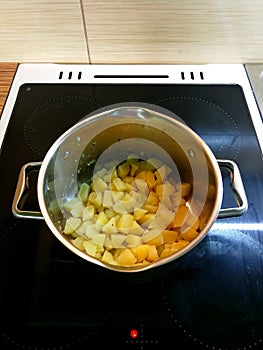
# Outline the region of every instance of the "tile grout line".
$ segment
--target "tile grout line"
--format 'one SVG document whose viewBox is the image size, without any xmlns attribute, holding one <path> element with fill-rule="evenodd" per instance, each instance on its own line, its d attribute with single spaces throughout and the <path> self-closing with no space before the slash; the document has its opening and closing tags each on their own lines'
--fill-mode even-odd
<svg viewBox="0 0 263 350">
<path fill-rule="evenodd" d="M 89 44 L 87 28 L 86 20 L 84 11 L 84 7 L 83 0 L 80 0 L 80 6 L 82 21 L 83 26 L 84 34 L 86 45 L 87 52 L 88 58 L 88 63 L 91 64 L 91 57 L 90 53 Z"/>
</svg>

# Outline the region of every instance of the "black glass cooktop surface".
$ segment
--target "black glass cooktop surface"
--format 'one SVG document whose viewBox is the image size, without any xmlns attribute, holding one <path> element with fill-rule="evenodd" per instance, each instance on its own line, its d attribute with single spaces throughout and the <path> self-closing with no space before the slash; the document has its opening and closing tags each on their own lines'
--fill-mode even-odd
<svg viewBox="0 0 263 350">
<path fill-rule="evenodd" d="M 263 165 L 261 152 L 241 86 L 235 85 L 100 84 L 25 84 L 20 88 L 7 130 L 0 157 L 1 200 L 0 217 L 0 349 L 32 349 L 41 350 L 102 348 L 112 346 L 116 349 L 163 349 L 169 344 L 170 348 L 180 350 L 184 348 L 230 350 L 263 349 L 263 185 Z M 95 110 L 108 105 L 127 101 L 152 103 L 170 110 L 181 118 L 204 139 L 218 159 L 229 159 L 235 161 L 239 167 L 248 199 L 248 211 L 241 216 L 216 220 L 211 230 L 202 242 L 175 264 L 144 278 L 132 276 L 123 280 L 118 274 L 106 272 L 86 262 L 81 261 L 65 248 L 52 234 L 43 220 L 19 219 L 13 216 L 11 208 L 20 169 L 27 162 L 42 160 L 49 148 L 60 135 L 80 119 Z M 32 190 L 25 206 L 37 209 L 36 190 L 37 172 L 29 179 Z M 231 198 L 226 179 L 223 206 L 227 206 Z"/>
</svg>

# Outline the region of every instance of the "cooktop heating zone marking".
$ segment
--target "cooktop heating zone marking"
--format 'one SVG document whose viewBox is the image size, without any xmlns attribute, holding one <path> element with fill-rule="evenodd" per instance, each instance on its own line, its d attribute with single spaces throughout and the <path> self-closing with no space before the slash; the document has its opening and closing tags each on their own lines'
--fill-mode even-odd
<svg viewBox="0 0 263 350">
<path fill-rule="evenodd" d="M 23 132 L 25 141 L 30 150 L 31 150 L 39 156 L 44 157 L 49 145 L 45 142 L 51 142 L 55 140 L 46 140 L 45 135 L 45 128 L 50 134 L 49 123 L 52 123 L 52 118 L 60 118 L 62 123 L 53 123 L 52 134 L 54 133 L 54 138 L 59 137 L 63 130 L 62 129 L 68 126 L 64 124 L 66 120 L 70 120 L 70 118 L 64 118 L 63 112 L 61 115 L 61 113 L 67 104 L 70 106 L 75 105 L 79 110 L 80 119 L 95 110 L 102 106 L 96 101 L 88 97 L 72 95 L 65 96 L 61 96 L 52 98 L 45 101 L 36 106 L 28 116 L 25 122 Z M 56 126 L 57 124 L 60 130 L 55 130 Z M 70 111 L 66 112 L 70 114 Z M 69 127 L 73 125 L 68 125 Z"/>
<path fill-rule="evenodd" d="M 180 102 L 185 104 L 191 102 L 201 104 L 199 107 L 202 107 L 202 104 L 216 109 L 218 111 L 227 117 L 229 122 L 229 129 L 231 129 L 236 133 L 233 137 L 232 142 L 229 146 L 231 147 L 235 142 L 235 147 L 231 149 L 235 152 L 231 157 L 234 160 L 236 160 L 240 152 L 241 146 L 241 136 L 238 125 L 234 118 L 225 110 L 214 102 L 203 99 L 198 97 L 188 96 L 172 96 L 155 101 L 154 104 L 159 105 L 167 109 L 171 109 L 169 102 L 177 101 L 179 104 L 177 105 L 173 105 L 172 108 L 175 113 L 178 113 L 178 116 L 183 119 L 186 117 L 180 113 Z M 223 126 L 220 119 L 219 121 L 213 119 L 211 120 L 207 121 L 217 125 L 219 131 Z M 222 153 L 224 150 L 224 145 L 220 144 L 217 151 Z M 194 123 L 194 114 L 191 122 Z M 188 112 L 191 113 L 193 112 Z"/>
</svg>

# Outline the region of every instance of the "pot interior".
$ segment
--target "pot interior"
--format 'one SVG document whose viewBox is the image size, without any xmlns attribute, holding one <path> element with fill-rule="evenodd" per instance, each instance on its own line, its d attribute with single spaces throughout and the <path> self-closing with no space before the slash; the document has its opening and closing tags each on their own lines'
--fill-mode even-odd
<svg viewBox="0 0 263 350">
<path fill-rule="evenodd" d="M 69 130 L 51 147 L 42 164 L 42 176 L 39 176 L 39 198 L 41 210 L 50 228 L 60 241 L 73 251 L 85 259 L 118 271 L 138 271 L 151 266 L 162 264 L 175 259 L 191 249 L 204 237 L 216 218 L 222 201 L 221 175 L 216 160 L 208 147 L 192 130 L 179 121 L 149 109 L 133 107 L 121 107 L 83 120 Z M 189 210 L 185 218 L 190 228 L 189 216 L 196 218 L 201 222 L 197 236 L 178 252 L 148 264 L 136 264 L 132 266 L 109 266 L 96 257 L 91 257 L 71 244 L 77 235 L 66 235 L 64 231 L 66 222 L 70 215 L 65 208 L 65 204 L 77 197 L 82 183 L 92 184 L 92 179 L 113 167 L 117 169 L 119 165 L 124 164 L 128 159 L 136 159 L 146 163 L 156 169 L 162 165 L 170 169 L 169 178 L 172 184 L 177 187 L 178 193 L 180 184 L 189 184 L 190 190 L 186 198 L 186 205 Z M 168 214 L 166 227 L 160 227 L 156 235 L 171 225 L 171 218 Z M 161 202 L 160 198 L 165 201 L 165 196 L 160 196 L 158 205 L 166 206 L 165 202 Z M 170 210 L 175 216 L 179 205 Z M 158 225 L 151 224 L 153 228 L 158 229 Z M 148 233 L 150 228 L 142 228 Z M 134 211 L 130 209 L 129 213 L 133 215 Z M 148 193 L 154 191 L 148 188 Z M 176 231 L 182 230 L 184 225 Z"/>
</svg>

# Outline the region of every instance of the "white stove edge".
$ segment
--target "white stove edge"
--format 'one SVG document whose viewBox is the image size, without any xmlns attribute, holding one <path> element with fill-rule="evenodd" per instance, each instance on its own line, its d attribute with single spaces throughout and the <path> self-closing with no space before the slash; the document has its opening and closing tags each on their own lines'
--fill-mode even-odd
<svg viewBox="0 0 263 350">
<path fill-rule="evenodd" d="M 62 84 L 73 83 L 94 83 L 98 84 L 103 83 L 134 83 L 141 84 L 145 83 L 188 84 L 198 84 L 203 85 L 212 84 L 236 84 L 241 86 L 243 90 L 251 116 L 262 153 L 263 153 L 263 125 L 261 116 L 250 83 L 244 64 L 214 64 L 192 65 L 102 65 L 74 64 L 36 63 L 24 63 L 19 65 L 6 100 L 0 120 L 0 149 L 1 149 L 20 86 L 27 83 L 58 83 Z"/>
</svg>

